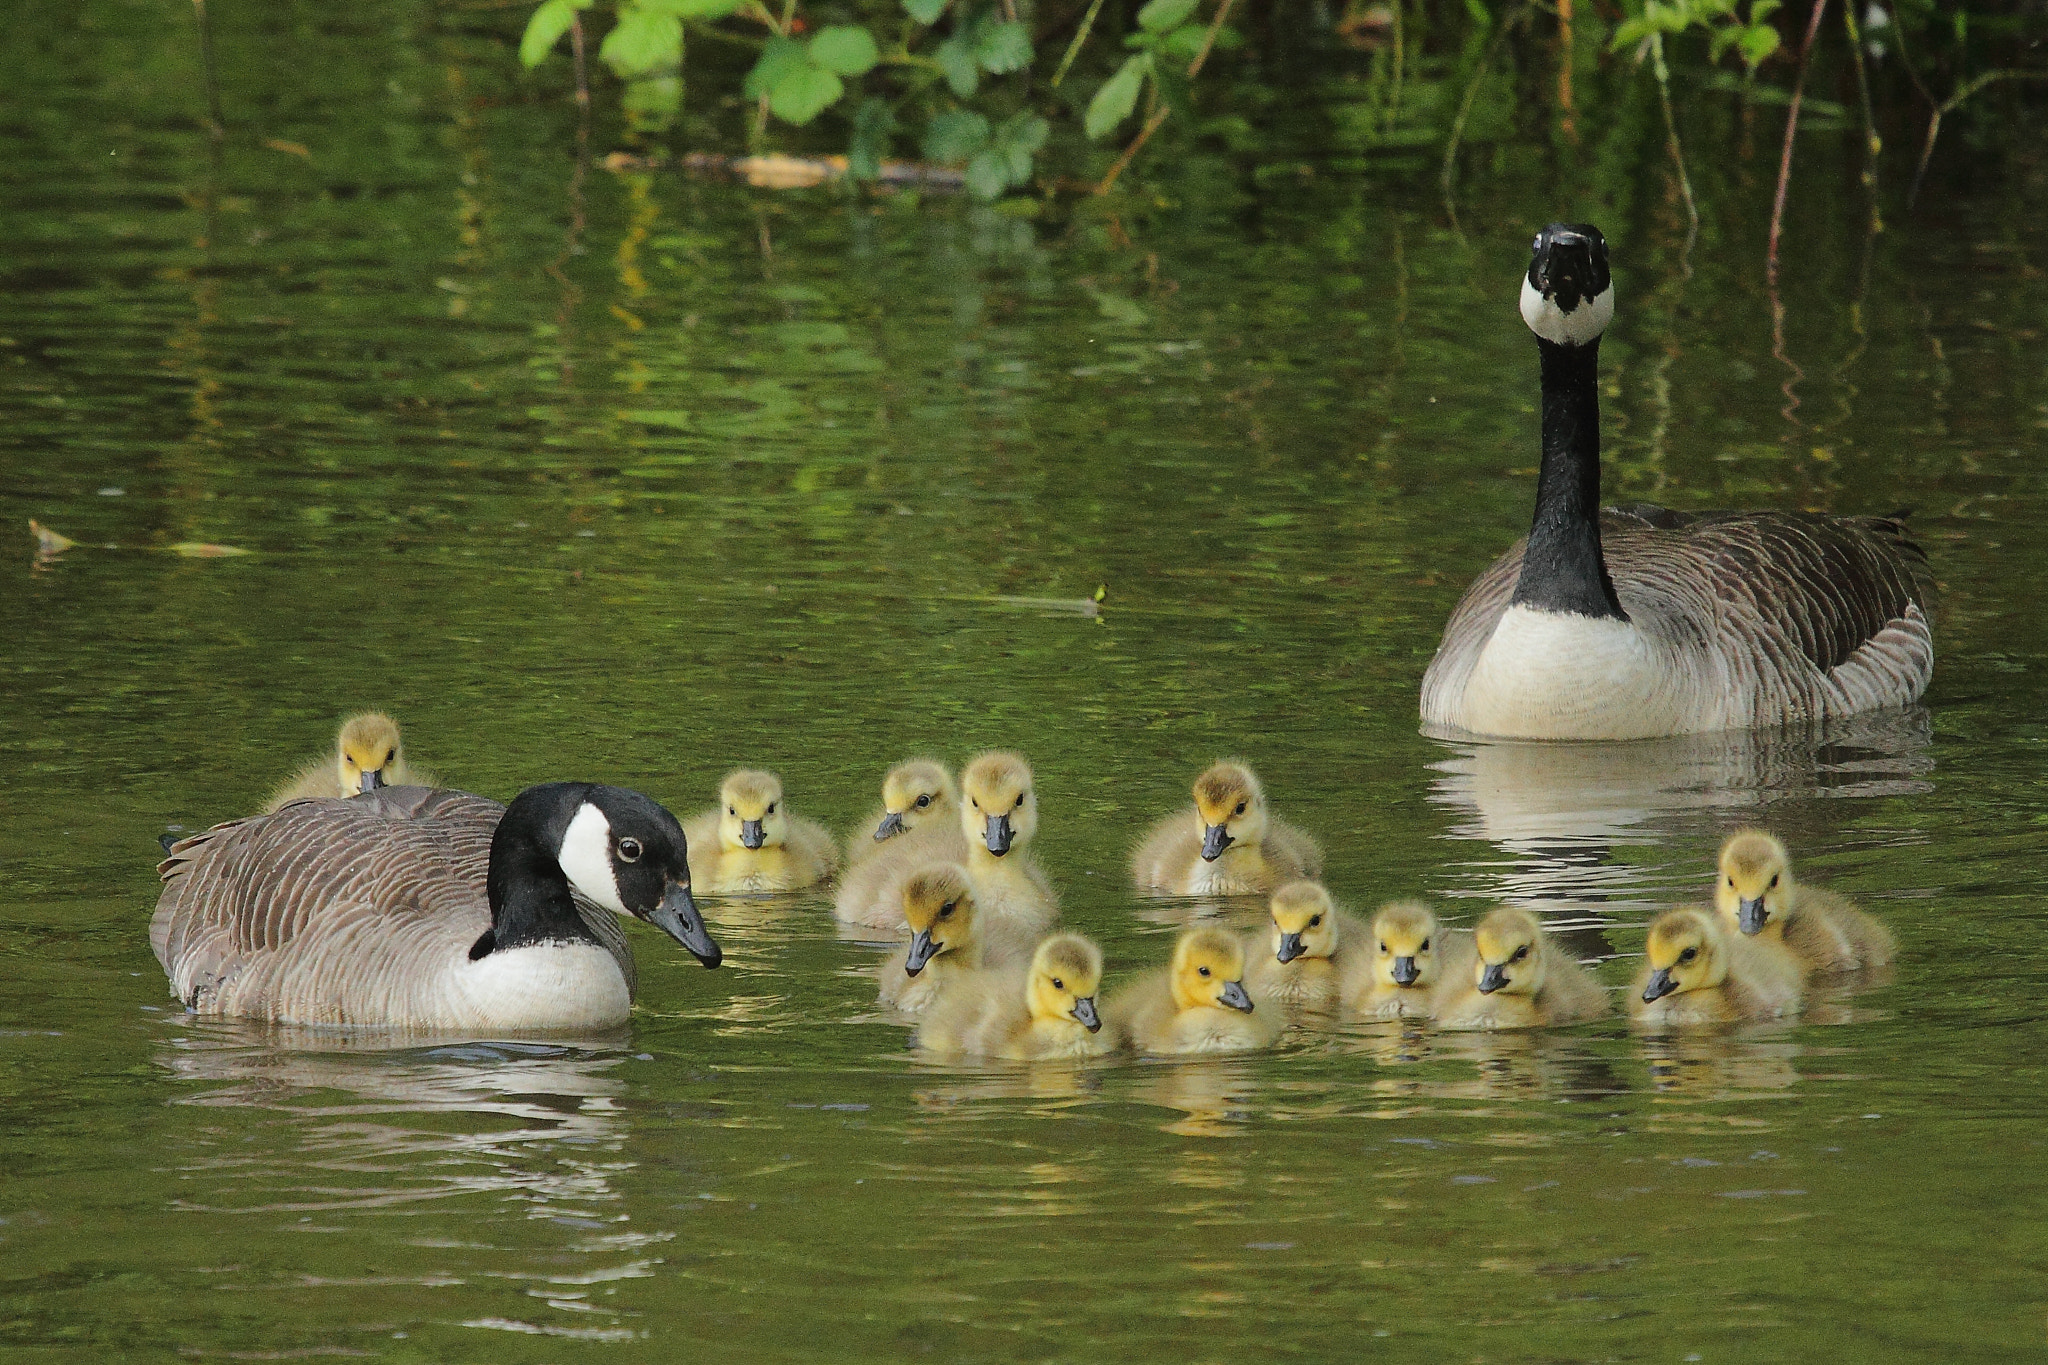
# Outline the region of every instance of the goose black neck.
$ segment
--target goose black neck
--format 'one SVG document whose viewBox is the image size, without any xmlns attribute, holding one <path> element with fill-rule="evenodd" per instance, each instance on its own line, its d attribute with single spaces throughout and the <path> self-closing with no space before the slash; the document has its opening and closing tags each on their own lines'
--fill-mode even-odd
<svg viewBox="0 0 2048 1365">
<path fill-rule="evenodd" d="M 1604 561 L 1599 524 L 1600 475 L 1597 373 L 1598 337 L 1582 345 L 1566 345 L 1538 337 L 1542 385 L 1542 458 L 1535 512 L 1512 603 L 1542 610 L 1626 621 Z"/>
<path fill-rule="evenodd" d="M 527 789 L 509 806 L 493 834 L 487 876 L 487 891 L 493 924 L 469 951 L 473 961 L 494 951 L 547 943 L 598 942 L 579 915 L 557 855 L 570 821 L 582 802 L 578 784 L 561 783 Z"/>
</svg>

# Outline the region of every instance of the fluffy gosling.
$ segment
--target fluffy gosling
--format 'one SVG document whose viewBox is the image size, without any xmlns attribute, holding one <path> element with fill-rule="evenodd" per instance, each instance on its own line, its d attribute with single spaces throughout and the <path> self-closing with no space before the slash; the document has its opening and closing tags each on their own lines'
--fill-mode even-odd
<svg viewBox="0 0 2048 1365">
<path fill-rule="evenodd" d="M 966 866 L 981 912 L 993 921 L 1003 921 L 1036 937 L 1048 931 L 1058 916 L 1058 902 L 1047 877 L 1027 848 L 1036 835 L 1038 821 L 1034 776 L 1028 763 L 1016 753 L 992 752 L 975 757 L 962 772 L 960 827 L 969 844 Z"/>
<path fill-rule="evenodd" d="M 1716 915 L 1693 909 L 1673 909 L 1662 914 L 1651 926 L 1646 945 L 1646 960 L 1630 999 L 1630 1013 L 1636 1022 L 1651 1025 L 1708 1025 L 1780 1018 L 1798 1011 L 1801 1001 L 1801 977 L 1796 961 L 1783 951 L 1727 930 Z"/>
<path fill-rule="evenodd" d="M 804 889 L 829 879 L 837 868 L 837 847 L 828 832 L 814 822 L 789 814 L 780 777 L 767 771 L 741 769 L 728 774 L 721 783 L 719 808 L 694 816 L 684 827 L 694 891 L 700 894 L 778 893 Z"/>
<path fill-rule="evenodd" d="M 890 847 L 899 848 L 921 834 L 928 843 L 935 834 L 949 847 L 943 850 L 946 861 L 960 862 L 966 853 L 958 832 L 958 793 L 952 774 L 940 763 L 927 759 L 912 759 L 892 767 L 884 777 L 882 808 L 848 836 L 844 860 L 849 872 Z"/>
<path fill-rule="evenodd" d="M 1169 966 L 1130 983 L 1106 1004 L 1105 1017 L 1119 1040 L 1144 1053 L 1181 1054 L 1253 1050 L 1271 1045 L 1285 1025 L 1275 1009 L 1258 1010 L 1243 983 L 1244 949 L 1237 935 L 1206 927 L 1185 931 L 1178 939 Z"/>
<path fill-rule="evenodd" d="M 1482 920 L 1475 931 L 1473 968 L 1463 988 L 1449 993 L 1435 1019 L 1441 1028 L 1466 1030 L 1509 1029 L 1569 1024 L 1604 1015 L 1610 1007 L 1606 991 L 1592 975 L 1553 944 L 1533 915 L 1518 908 L 1501 906 Z"/>
<path fill-rule="evenodd" d="M 911 943 L 877 967 L 878 1000 L 905 1013 L 920 1013 L 930 1008 L 959 976 L 993 966 L 1013 964 L 1029 953 L 1030 940 L 985 922 L 964 869 L 951 865 L 931 865 L 910 875 L 902 890 L 902 914 L 912 933 Z"/>
<path fill-rule="evenodd" d="M 304 799 L 353 797 L 386 786 L 439 786 L 436 779 L 424 771 L 408 766 L 398 725 L 383 712 L 363 712 L 348 717 L 339 728 L 334 755 L 309 762 L 269 798 L 263 811 L 270 814 L 290 802 Z"/>
<path fill-rule="evenodd" d="M 1474 974 L 1472 937 L 1443 930 L 1429 906 L 1419 901 L 1397 901 L 1384 904 L 1375 915 L 1364 952 L 1353 954 L 1347 976 L 1345 1001 L 1348 1012 L 1362 1017 L 1378 1019 L 1430 1017 L 1449 992 L 1457 991 Z"/>
<path fill-rule="evenodd" d="M 1114 1036 L 1104 1030 L 1095 1004 L 1104 966 L 1099 948 L 1079 935 L 1064 933 L 1048 937 L 1039 944 L 1025 973 L 982 971 L 956 980 L 917 1032 L 920 1046 L 934 1053 L 1020 1060 L 1098 1056 L 1114 1048 Z"/>
<path fill-rule="evenodd" d="M 1335 907 L 1327 890 L 1315 881 L 1288 882 L 1274 892 L 1269 903 L 1270 931 L 1247 943 L 1246 952 L 1250 961 L 1245 978 L 1248 989 L 1257 997 L 1291 1009 L 1326 1011 L 1333 1009 L 1342 997 L 1345 970 L 1360 953 L 1361 931 L 1357 923 Z"/>
<path fill-rule="evenodd" d="M 1731 835 L 1720 851 L 1715 905 L 1725 925 L 1746 936 L 1780 944 L 1797 959 L 1805 975 L 1861 970 L 1891 963 L 1896 955 L 1896 940 L 1887 928 L 1838 894 L 1796 883 L 1785 844 L 1765 831 L 1747 830 Z"/>
<path fill-rule="evenodd" d="M 1268 894 L 1285 882 L 1320 876 L 1322 853 L 1313 840 L 1270 814 L 1261 786 L 1249 768 L 1240 762 L 1219 761 L 1203 772 L 1193 783 L 1194 806 L 1160 820 L 1148 833 L 1132 857 L 1133 878 L 1139 889 L 1183 895 L 1225 895 Z"/>
</svg>

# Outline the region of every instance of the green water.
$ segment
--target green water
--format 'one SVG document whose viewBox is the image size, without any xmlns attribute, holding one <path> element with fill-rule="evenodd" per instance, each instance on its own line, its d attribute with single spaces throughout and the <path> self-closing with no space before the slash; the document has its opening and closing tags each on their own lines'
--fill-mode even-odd
<svg viewBox="0 0 2048 1365">
<path fill-rule="evenodd" d="M 1656 164 L 1475 182 L 1455 237 L 1431 192 L 1344 174 L 1243 176 L 1218 209 L 1155 202 L 1029 221 L 953 202 L 769 195 L 667 172 L 574 174 L 566 111 L 522 101 L 495 11 L 280 6 L 220 20 L 230 138 L 210 158 L 185 7 L 99 3 L 10 29 L 0 284 L 0 773 L 0 1351 L 10 1359 L 737 1360 L 1824 1359 L 2013 1361 L 2048 1346 L 2042 992 L 2044 430 L 2048 430 L 2048 166 L 2034 152 L 1872 237 L 1837 138 L 1803 142 L 1777 348 L 1760 268 L 1771 153 L 1728 172 L 1690 258 Z M 1038 769 L 1044 863 L 1117 975 L 1158 960 L 1189 907 L 1131 897 L 1124 850 L 1217 754 L 1251 759 L 1280 810 L 1324 841 L 1331 887 L 1354 907 L 1422 892 L 1465 920 L 1502 895 L 1536 907 L 1619 987 L 1653 907 L 1696 894 L 1724 831 L 1757 820 L 1784 832 L 1811 878 L 1854 893 L 1899 932 L 1900 970 L 1793 1027 L 1646 1042 L 1615 1021 L 1541 1037 L 1457 1038 L 1358 1027 L 1240 1060 L 1043 1070 L 928 1065 L 873 1003 L 870 948 L 840 939 L 822 899 L 709 907 L 728 958 L 714 975 L 645 933 L 632 1034 L 591 1046 L 351 1050 L 183 1016 L 147 947 L 157 833 L 242 814 L 363 705 L 389 706 L 446 781 L 500 797 L 559 776 L 629 783 L 690 814 L 738 762 L 778 768 L 798 810 L 848 830 L 899 756 L 1019 747 Z M 1910 506 L 1946 591 L 1929 708 L 1835 732 L 1586 750 L 1441 743 L 1415 733 L 1419 675 L 1462 585 L 1525 524 L 1535 462 L 1534 357 L 1512 303 L 1530 229 L 1559 214 L 1596 216 L 1614 243 L 1623 306 L 1605 350 L 1611 497 L 1872 512 Z M 29 516 L 82 543 L 33 566 Z M 179 542 L 251 552 L 191 559 Z"/>
</svg>

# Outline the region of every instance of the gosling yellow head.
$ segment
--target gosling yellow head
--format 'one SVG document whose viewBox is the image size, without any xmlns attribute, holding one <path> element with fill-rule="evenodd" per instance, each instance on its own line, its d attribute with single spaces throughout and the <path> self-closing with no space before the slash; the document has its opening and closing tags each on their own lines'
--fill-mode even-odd
<svg viewBox="0 0 2048 1365">
<path fill-rule="evenodd" d="M 1235 844 L 1255 846 L 1264 840 L 1268 821 L 1261 787 L 1251 770 L 1241 763 L 1227 760 L 1215 763 L 1196 779 L 1193 788 L 1197 811 L 1203 827 L 1202 859 L 1212 862 Z"/>
<path fill-rule="evenodd" d="M 937 954 L 963 950 L 973 941 L 975 904 L 965 871 L 953 865 L 937 865 L 917 870 L 906 880 L 903 890 L 904 916 L 913 936 L 904 964 L 906 974 L 915 977 Z"/>
<path fill-rule="evenodd" d="M 963 772 L 960 786 L 967 803 L 961 809 L 961 825 L 970 842 L 983 845 L 991 856 L 1002 857 L 1016 844 L 1028 842 L 1035 832 L 1037 815 L 1032 769 L 1022 756 L 1011 752 L 989 752 L 974 758 Z"/>
<path fill-rule="evenodd" d="M 1333 903 L 1326 889 L 1317 882 L 1303 880 L 1287 883 L 1274 892 L 1269 907 L 1273 928 L 1274 953 L 1279 962 L 1288 963 L 1300 958 L 1327 959 L 1334 955 L 1338 946 L 1338 929 Z"/>
<path fill-rule="evenodd" d="M 352 797 L 390 784 L 392 776 L 403 756 L 399 727 L 388 715 L 380 712 L 368 712 L 351 716 L 344 722 L 338 737 L 338 768 L 342 792 Z"/>
<path fill-rule="evenodd" d="M 1483 994 L 1503 993 L 1510 995 L 1534 996 L 1543 987 L 1545 962 L 1540 924 L 1532 914 L 1514 907 L 1502 907 L 1488 914 L 1475 930 L 1476 963 L 1475 974 L 1477 989 Z"/>
<path fill-rule="evenodd" d="M 788 834 L 788 824 L 782 784 L 778 776 L 767 771 L 743 769 L 727 774 L 722 783 L 719 834 L 724 849 L 757 850 L 784 845 Z"/>
<path fill-rule="evenodd" d="M 1383 906 L 1374 919 L 1373 932 L 1375 937 L 1374 978 L 1384 987 L 1428 989 L 1437 985 L 1438 937 L 1440 931 L 1432 911 L 1420 901 L 1396 901 Z"/>
<path fill-rule="evenodd" d="M 1031 965 L 1027 996 L 1030 1013 L 1036 1021 L 1074 1021 L 1094 1034 L 1102 1028 L 1095 1001 L 1102 977 L 1103 961 L 1101 952 L 1092 942 L 1076 934 L 1064 933 L 1048 937 L 1036 948 Z"/>
<path fill-rule="evenodd" d="M 1731 836 L 1720 849 L 1716 904 L 1723 918 L 1746 935 L 1757 935 L 1769 928 L 1779 935 L 1783 932 L 1783 913 L 1792 895 L 1792 877 L 1788 850 L 1778 838 L 1760 830 L 1744 830 Z"/>
<path fill-rule="evenodd" d="M 1664 913 L 1652 925 L 1645 948 L 1650 971 L 1640 997 L 1646 1005 L 1668 995 L 1720 986 L 1727 977 L 1727 958 L 1720 929 L 1707 914 L 1692 909 L 1675 909 Z"/>
<path fill-rule="evenodd" d="M 876 841 L 882 841 L 929 823 L 938 824 L 955 819 L 958 798 L 953 779 L 944 766 L 934 761 L 918 759 L 902 763 L 888 771 L 883 786 L 884 815 L 873 836 Z"/>
<path fill-rule="evenodd" d="M 1199 928 L 1184 932 L 1177 941 L 1169 973 L 1176 1008 L 1183 1010 L 1205 1007 L 1227 1008 L 1252 1013 L 1254 1006 L 1242 983 L 1245 965 L 1242 945 L 1236 936 L 1214 928 Z"/>
</svg>

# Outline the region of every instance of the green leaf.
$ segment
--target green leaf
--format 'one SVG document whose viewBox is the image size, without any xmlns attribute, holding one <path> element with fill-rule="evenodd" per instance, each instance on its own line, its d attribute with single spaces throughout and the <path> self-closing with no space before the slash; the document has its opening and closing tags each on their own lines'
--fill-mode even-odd
<svg viewBox="0 0 2048 1365">
<path fill-rule="evenodd" d="M 524 67 L 532 69 L 545 59 L 572 25 L 577 10 L 588 7 L 592 0 L 547 0 L 533 12 L 521 41 L 519 56 Z"/>
<path fill-rule="evenodd" d="M 1747 65 L 1753 68 L 1777 51 L 1781 43 L 1780 36 L 1776 29 L 1768 25 L 1758 25 L 1745 30 L 1739 42 L 1740 51 Z"/>
<path fill-rule="evenodd" d="M 870 96 L 859 105 L 852 118 L 853 129 L 848 151 L 849 172 L 856 180 L 872 180 L 877 178 L 890 149 L 891 137 L 897 130 L 897 122 L 887 100 Z"/>
<path fill-rule="evenodd" d="M 1015 71 L 1029 64 L 1034 56 L 1028 28 L 1020 22 L 1006 22 L 979 27 L 973 53 L 981 66 L 989 72 L 1000 74 Z"/>
<path fill-rule="evenodd" d="M 1004 159 L 1010 185 L 1024 185 L 1031 179 L 1034 153 L 1049 139 L 1050 126 L 1043 118 L 1028 112 L 1020 112 L 996 127 L 992 140 L 992 149 Z"/>
<path fill-rule="evenodd" d="M 636 0 L 642 8 L 671 15 L 685 21 L 694 20 L 710 21 L 727 17 L 740 7 L 741 0 Z"/>
<path fill-rule="evenodd" d="M 1007 162 L 1000 152 L 990 149 L 977 154 L 969 163 L 965 172 L 965 183 L 970 193 L 983 200 L 992 200 L 1000 197 L 1010 184 Z"/>
<path fill-rule="evenodd" d="M 1753 25 L 1762 23 L 1772 14 L 1782 7 L 1781 0 L 1752 0 L 1749 15 L 1749 22 Z"/>
<path fill-rule="evenodd" d="M 598 55 L 622 79 L 628 80 L 680 65 L 682 35 L 680 22 L 674 15 L 660 13 L 635 6 L 622 12 L 619 22 L 607 36 Z"/>
<path fill-rule="evenodd" d="M 767 42 L 760 57 L 743 82 L 743 95 L 749 99 L 758 99 L 770 93 L 781 80 L 792 71 L 810 65 L 805 43 L 788 38 L 772 37 Z"/>
<path fill-rule="evenodd" d="M 1653 34 L 1654 30 L 1648 22 L 1641 18 L 1633 18 L 1625 21 L 1616 28 L 1609 46 L 1609 52 L 1617 52 L 1629 47 L 1643 42 Z"/>
<path fill-rule="evenodd" d="M 1492 27 L 1493 16 L 1482 0 L 1465 0 L 1465 8 L 1469 17 L 1483 30 Z"/>
<path fill-rule="evenodd" d="M 956 96 L 964 99 L 972 96 L 979 86 L 980 68 L 965 34 L 957 32 L 937 47 L 933 54 L 941 69 L 950 88 Z"/>
<path fill-rule="evenodd" d="M 1139 12 L 1137 18 L 1141 27 L 1149 33 L 1163 34 L 1187 22 L 1198 6 L 1200 0 L 1150 0 Z"/>
<path fill-rule="evenodd" d="M 803 126 L 844 95 L 844 84 L 837 75 L 807 62 L 783 75 L 769 93 L 769 108 L 776 116 L 792 124 Z"/>
<path fill-rule="evenodd" d="M 946 7 L 946 0 L 903 0 L 903 9 L 915 22 L 928 26 L 934 24 Z"/>
<path fill-rule="evenodd" d="M 873 38 L 865 27 L 841 25 L 822 28 L 810 39 L 808 55 L 813 64 L 842 76 L 859 76 L 872 69 L 879 60 L 879 51 Z"/>
<path fill-rule="evenodd" d="M 1127 59 L 1115 74 L 1099 88 L 1091 100 L 1086 113 L 1085 124 L 1086 136 L 1092 140 L 1101 138 L 1113 131 L 1133 112 L 1145 79 L 1152 72 L 1153 64 L 1151 53 L 1140 53 Z"/>
<path fill-rule="evenodd" d="M 967 161 L 983 149 L 989 141 L 990 125 L 985 116 L 970 110 L 954 110 L 935 116 L 928 126 L 922 146 L 924 156 L 931 161 L 944 164 L 956 164 Z"/>
<path fill-rule="evenodd" d="M 1198 24 L 1187 24 L 1168 32 L 1158 47 L 1168 55 L 1183 60 L 1191 60 L 1201 48 L 1206 38 L 1206 27 Z"/>
</svg>

